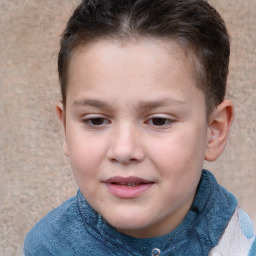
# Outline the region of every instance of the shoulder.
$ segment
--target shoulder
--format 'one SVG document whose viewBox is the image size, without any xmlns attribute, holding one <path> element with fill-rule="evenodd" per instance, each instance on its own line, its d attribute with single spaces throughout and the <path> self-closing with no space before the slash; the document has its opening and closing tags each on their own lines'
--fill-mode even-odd
<svg viewBox="0 0 256 256">
<path fill-rule="evenodd" d="M 215 247 L 210 251 L 209 256 L 226 255 L 256 256 L 255 235 L 252 222 L 250 218 L 245 211 L 238 207 L 237 208 L 224 231 L 216 247 Z"/>
<path fill-rule="evenodd" d="M 49 213 L 33 227 L 31 231 L 27 235 L 25 239 L 23 252 L 25 256 L 56 256 L 54 255 L 69 256 L 98 255 L 112 255 L 110 246 L 106 246 L 106 242 L 101 233 L 101 228 L 100 224 L 92 220 L 94 216 L 89 205 L 85 204 L 80 204 L 81 196 L 80 192 L 78 192 L 77 196 L 70 199 Z M 83 212 L 86 207 L 87 211 Z"/>
<path fill-rule="evenodd" d="M 48 255 L 50 250 L 60 250 L 56 247 L 61 247 L 66 242 L 67 238 L 67 234 L 73 233 L 78 225 L 77 223 L 81 222 L 80 219 L 79 212 L 75 196 L 66 201 L 61 205 L 53 210 L 49 213 L 33 227 L 31 231 L 27 235 L 25 239 L 24 245 L 24 249 L 25 255 Z"/>
</svg>

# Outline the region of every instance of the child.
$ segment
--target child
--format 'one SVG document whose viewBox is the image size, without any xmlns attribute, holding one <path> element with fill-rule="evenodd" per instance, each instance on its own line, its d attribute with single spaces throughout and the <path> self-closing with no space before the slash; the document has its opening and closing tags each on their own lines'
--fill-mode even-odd
<svg viewBox="0 0 256 256">
<path fill-rule="evenodd" d="M 58 65 L 62 96 L 62 102 L 56 106 L 58 116 L 64 126 L 65 134 L 64 152 L 70 159 L 72 169 L 79 189 L 76 197 L 70 199 L 51 212 L 32 229 L 25 239 L 24 250 L 25 255 L 65 255 L 69 256 L 92 255 L 173 255 L 177 256 L 222 255 L 256 255 L 256 247 L 252 224 L 247 214 L 238 207 L 235 197 L 219 185 L 212 174 L 206 170 L 202 170 L 204 160 L 215 161 L 224 149 L 233 118 L 233 103 L 225 98 L 230 48 L 228 35 L 223 21 L 217 12 L 204 0 L 84 0 L 77 8 L 68 23 L 62 37 Z"/>
</svg>

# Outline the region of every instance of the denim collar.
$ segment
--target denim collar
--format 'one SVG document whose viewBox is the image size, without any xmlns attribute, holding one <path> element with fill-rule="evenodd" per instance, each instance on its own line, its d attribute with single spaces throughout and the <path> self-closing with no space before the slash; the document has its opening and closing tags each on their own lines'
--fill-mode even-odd
<svg viewBox="0 0 256 256">
<path fill-rule="evenodd" d="M 213 175 L 208 170 L 203 170 L 194 200 L 190 209 L 183 221 L 175 230 L 166 235 L 158 237 L 142 239 L 132 237 L 121 233 L 111 226 L 96 212 L 92 208 L 87 202 L 79 190 L 77 194 L 77 200 L 80 213 L 85 224 L 88 230 L 93 237 L 99 240 L 106 246 L 112 250 L 117 255 L 127 255 L 127 252 L 132 253 L 128 255 L 136 255 L 150 256 L 154 248 L 157 248 L 161 251 L 160 256 L 170 255 L 181 256 L 190 256 L 207 255 L 211 249 L 216 246 L 223 232 L 234 212 L 237 206 L 237 201 L 234 196 L 225 189 L 219 185 Z"/>
</svg>

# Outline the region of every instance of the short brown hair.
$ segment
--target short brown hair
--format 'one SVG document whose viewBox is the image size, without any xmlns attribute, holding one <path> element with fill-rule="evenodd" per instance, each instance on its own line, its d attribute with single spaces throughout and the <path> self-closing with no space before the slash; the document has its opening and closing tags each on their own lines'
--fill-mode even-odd
<svg viewBox="0 0 256 256">
<path fill-rule="evenodd" d="M 223 101 L 226 93 L 226 88 L 230 50 L 229 36 L 223 20 L 217 12 L 207 1 L 201 0 L 91 0 L 83 0 L 81 4 L 78 6 L 69 20 L 61 38 L 61 47 L 58 59 L 58 70 L 64 108 L 66 103 L 66 95 L 68 80 L 68 68 L 72 51 L 79 46 L 103 38 L 119 38 L 126 39 L 134 37 L 152 37 L 169 39 L 174 40 L 187 52 L 195 57 L 192 63 L 192 68 L 195 72 L 198 87 L 204 92 L 206 101 L 207 117 L 217 105 Z"/>
</svg>

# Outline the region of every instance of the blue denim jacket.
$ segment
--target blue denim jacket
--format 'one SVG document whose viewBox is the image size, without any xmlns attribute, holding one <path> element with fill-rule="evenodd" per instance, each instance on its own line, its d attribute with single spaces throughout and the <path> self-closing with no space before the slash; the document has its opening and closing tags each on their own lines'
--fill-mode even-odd
<svg viewBox="0 0 256 256">
<path fill-rule="evenodd" d="M 182 256 L 201 256 L 208 255 L 211 249 L 216 246 L 230 220 L 237 208 L 237 201 L 234 196 L 218 184 L 213 176 L 209 171 L 203 170 L 200 182 L 198 186 L 196 195 L 190 210 L 183 221 L 175 230 L 168 234 L 160 237 L 141 239 L 128 236 L 119 232 L 111 226 L 96 212 L 91 208 L 79 190 L 76 196 L 66 201 L 60 206 L 52 211 L 34 226 L 25 239 L 24 248 L 24 254 L 27 256 L 46 256 L 50 255 L 67 256 L 97 256 L 101 255 L 144 256 L 158 255 L 163 256 L 169 255 Z M 255 255 L 255 241 L 252 247 L 250 256 Z"/>
</svg>

